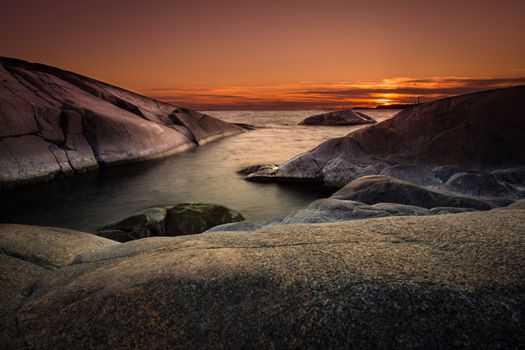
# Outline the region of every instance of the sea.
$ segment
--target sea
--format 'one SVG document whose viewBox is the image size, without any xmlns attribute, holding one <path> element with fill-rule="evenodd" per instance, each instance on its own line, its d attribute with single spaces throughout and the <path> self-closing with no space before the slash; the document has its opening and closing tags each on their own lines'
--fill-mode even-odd
<svg viewBox="0 0 525 350">
<path fill-rule="evenodd" d="M 283 217 L 305 207 L 314 200 L 327 197 L 331 194 L 326 188 L 289 184 L 255 183 L 246 181 L 236 172 L 241 168 L 256 164 L 269 163 L 279 164 L 297 155 L 312 149 L 322 142 L 335 137 L 340 137 L 368 125 L 350 126 L 303 126 L 297 124 L 306 117 L 325 112 L 314 110 L 295 111 L 205 111 L 205 113 L 225 121 L 253 125 L 255 130 L 217 140 L 196 148 L 164 158 L 114 167 L 77 176 L 0 192 L 0 222 L 51 226 L 68 228 L 94 233 L 97 228 L 120 220 L 136 212 L 150 207 L 188 202 L 218 203 L 237 210 L 250 222 L 260 222 Z M 398 110 L 381 109 L 360 111 L 379 121 L 385 120 L 396 114 Z"/>
</svg>

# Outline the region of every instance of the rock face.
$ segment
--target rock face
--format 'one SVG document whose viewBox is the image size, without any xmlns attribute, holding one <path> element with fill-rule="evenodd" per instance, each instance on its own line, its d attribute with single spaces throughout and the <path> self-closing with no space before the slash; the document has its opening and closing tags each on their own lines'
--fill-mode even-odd
<svg viewBox="0 0 525 350">
<path fill-rule="evenodd" d="M 243 131 L 239 127 L 199 113 L 148 98 L 120 88 L 73 73 L 48 66 L 7 58 L 0 57 L 0 187 L 7 187 L 23 183 L 48 179 L 61 175 L 94 169 L 101 165 L 108 165 L 145 159 L 165 155 L 207 142 L 215 138 Z"/>
<path fill-rule="evenodd" d="M 183 203 L 172 206 L 167 206 L 150 208 L 135 214 L 119 222 L 104 227 L 98 230 L 98 235 L 121 242 L 125 242 L 133 240 L 156 236 L 170 236 L 189 235 L 203 232 L 211 228 L 216 226 L 230 223 L 243 221 L 244 217 L 236 211 L 221 205 L 205 203 Z"/>
<path fill-rule="evenodd" d="M 317 115 L 311 116 L 305 119 L 298 124 L 303 125 L 316 125 L 339 126 L 348 125 L 369 124 L 373 124 L 377 122 L 372 118 L 363 113 L 349 109 L 345 109 Z"/>
<path fill-rule="evenodd" d="M 264 181 L 311 181 L 323 183 L 333 187 L 341 187 L 358 176 L 377 174 L 384 168 L 393 165 L 416 165 L 431 168 L 439 166 L 458 166 L 468 169 L 491 168 L 507 168 L 525 165 L 525 139 L 522 134 L 525 129 L 525 86 L 514 87 L 452 97 L 407 108 L 388 120 L 354 132 L 344 137 L 328 140 L 312 150 L 302 154 L 280 165 L 277 171 L 272 174 L 263 174 Z"/>
<path fill-rule="evenodd" d="M 523 336 L 525 293 L 525 252 L 524 248 L 525 209 L 513 208 L 484 212 L 431 216 L 390 217 L 327 224 L 289 225 L 260 229 L 250 234 L 229 232 L 177 237 L 155 237 L 106 247 L 82 254 L 74 264 L 55 270 L 41 271 L 37 268 L 23 276 L 14 273 L 26 262 L 11 256 L 12 262 L 4 265 L 1 274 L 10 284 L 0 283 L 1 294 L 20 287 L 22 298 L 1 303 L 0 314 L 5 315 L 11 301 L 18 306 L 10 311 L 17 327 L 2 329 L 1 335 L 13 344 L 23 344 L 30 349 L 175 348 L 451 348 L 523 348 L 525 340 Z"/>
</svg>

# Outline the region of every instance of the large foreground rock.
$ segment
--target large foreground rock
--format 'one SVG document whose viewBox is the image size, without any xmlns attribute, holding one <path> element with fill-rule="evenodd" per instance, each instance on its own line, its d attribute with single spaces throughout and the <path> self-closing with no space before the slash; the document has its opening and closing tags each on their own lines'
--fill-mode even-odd
<svg viewBox="0 0 525 350">
<path fill-rule="evenodd" d="M 341 187 L 358 176 L 378 174 L 382 169 L 391 165 L 416 165 L 431 168 L 438 166 L 458 166 L 466 169 L 499 168 L 506 168 L 525 165 L 525 141 L 522 130 L 525 130 L 525 85 L 508 88 L 488 91 L 442 99 L 405 109 L 392 118 L 364 129 L 358 130 L 344 137 L 328 140 L 317 147 L 294 158 L 280 165 L 274 173 L 251 177 L 252 180 L 272 181 L 310 181 L 324 183 L 333 187 Z"/>
<path fill-rule="evenodd" d="M 111 246 L 80 255 L 76 263 L 43 275 L 16 310 L 17 332 L 10 335 L 11 342 L 23 338 L 23 344 L 32 349 L 179 348 L 447 348 L 451 347 L 516 349 L 524 347 L 525 297 L 525 210 L 516 208 L 473 213 L 434 216 L 390 217 L 328 224 L 288 225 L 261 229 L 249 234 L 228 232 L 178 237 L 155 237 Z"/>
<path fill-rule="evenodd" d="M 12 224 L 0 224 L 0 253 L 27 261 L 46 268 L 58 268 L 71 264 L 79 255 L 102 248 L 118 244 L 117 242 L 90 234 L 82 232 L 61 228 L 44 227 Z"/>
<path fill-rule="evenodd" d="M 377 122 L 372 118 L 363 113 L 349 109 L 344 110 L 340 110 L 321 114 L 308 117 L 299 123 L 301 125 L 318 125 L 335 126 L 350 125 L 369 124 L 373 124 Z"/>
<path fill-rule="evenodd" d="M 148 98 L 126 90 L 70 72 L 47 66 L 4 57 L 0 57 L 0 187 L 7 187 L 23 183 L 43 180 L 96 168 L 100 165 L 108 165 L 158 157 L 199 145 L 219 137 L 242 131 L 240 127 L 197 112 Z"/>
</svg>

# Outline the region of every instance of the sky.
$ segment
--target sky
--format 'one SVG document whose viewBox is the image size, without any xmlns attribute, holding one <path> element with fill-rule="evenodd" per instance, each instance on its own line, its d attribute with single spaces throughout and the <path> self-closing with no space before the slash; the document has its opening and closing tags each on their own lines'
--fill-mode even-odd
<svg viewBox="0 0 525 350">
<path fill-rule="evenodd" d="M 476 1 L 376 0 L 363 1 L 299 0 L 232 1 L 207 0 L 107 1 L 35 0 L 2 1 L 0 16 L 0 55 L 57 66 L 172 103 L 198 109 L 326 109 L 414 102 L 418 97 L 424 101 L 446 96 L 498 87 L 525 84 L 525 0 Z"/>
</svg>

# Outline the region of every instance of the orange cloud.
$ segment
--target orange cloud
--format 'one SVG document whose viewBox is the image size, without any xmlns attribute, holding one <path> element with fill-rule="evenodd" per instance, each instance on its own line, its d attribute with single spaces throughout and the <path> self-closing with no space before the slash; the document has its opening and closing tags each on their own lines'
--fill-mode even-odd
<svg viewBox="0 0 525 350">
<path fill-rule="evenodd" d="M 305 81 L 293 84 L 284 84 L 264 86 L 236 86 L 197 88 L 175 88 L 153 89 L 141 91 L 146 95 L 175 104 L 197 109 L 221 109 L 226 110 L 243 109 L 334 109 L 360 106 L 367 107 L 373 107 L 381 105 L 413 103 L 418 100 L 427 101 L 448 96 L 489 89 L 504 87 L 514 85 L 525 84 L 525 78 L 483 78 L 479 79 L 460 77 L 446 77 L 416 78 L 399 77 L 382 80 L 378 82 L 364 82 L 354 83 L 346 82 L 327 84 L 320 84 L 309 81 Z"/>
</svg>

